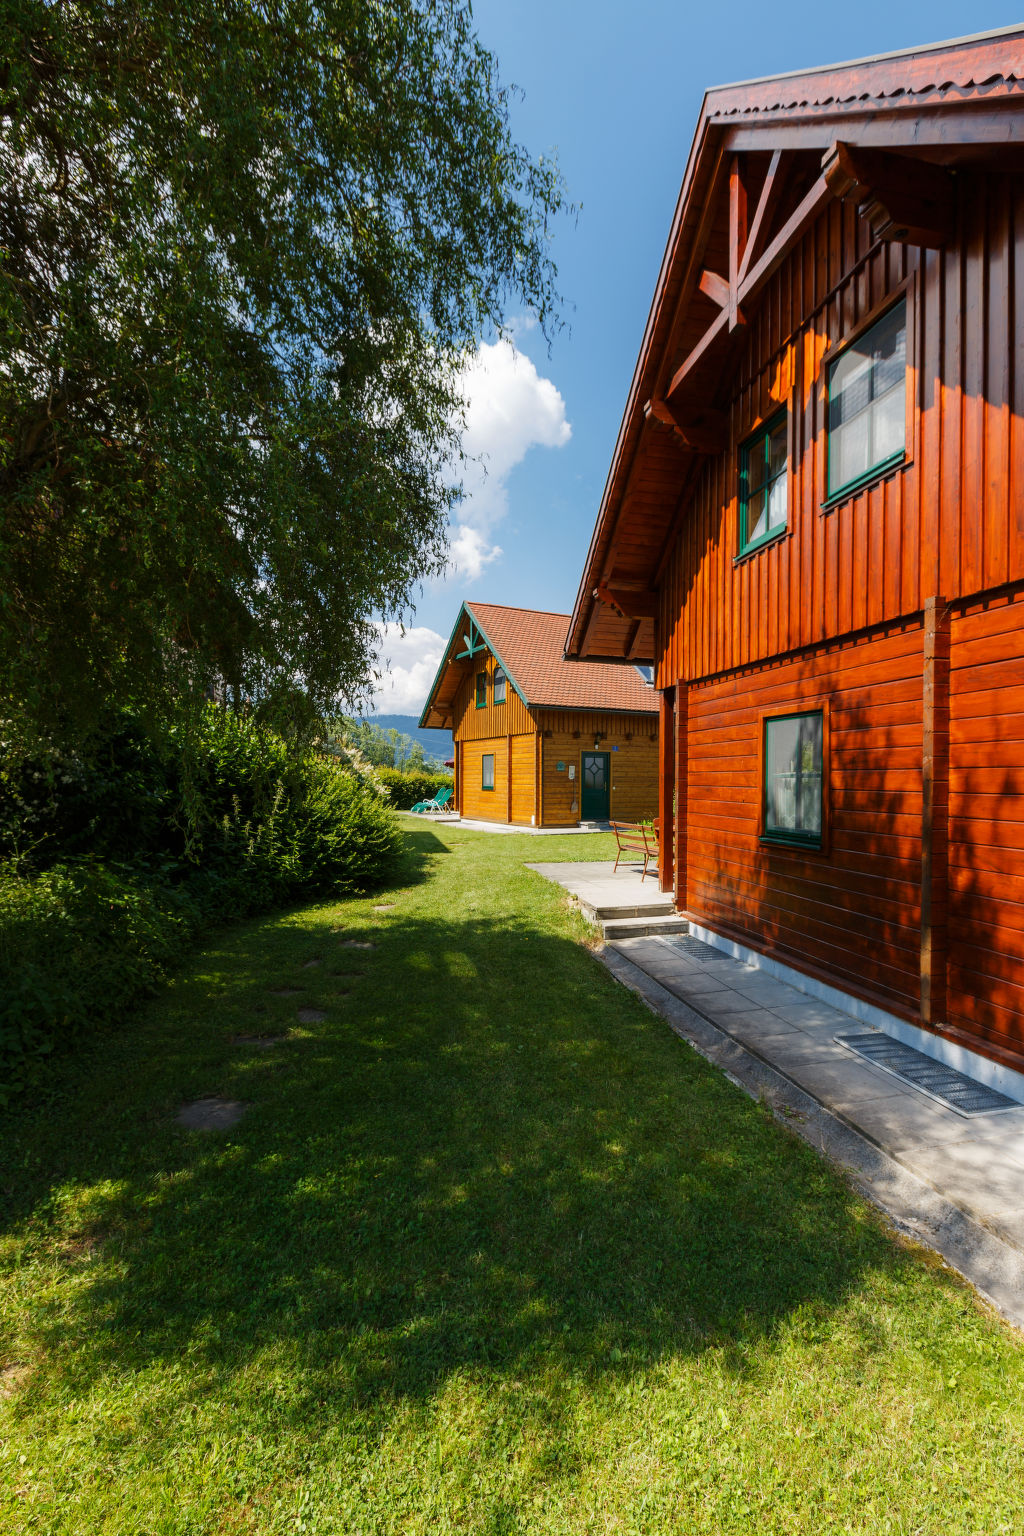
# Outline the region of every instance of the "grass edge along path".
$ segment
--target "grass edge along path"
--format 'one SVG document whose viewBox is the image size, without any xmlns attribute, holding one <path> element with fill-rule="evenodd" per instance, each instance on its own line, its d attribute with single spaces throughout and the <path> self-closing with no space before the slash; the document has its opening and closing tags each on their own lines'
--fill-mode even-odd
<svg viewBox="0 0 1024 1536">
<path fill-rule="evenodd" d="M 408 864 L 393 891 L 254 921 L 221 934 L 146 1008 L 57 1071 L 51 1100 L 0 1121 L 0 1531 L 107 1536 L 206 1536 L 210 1533 L 565 1533 L 999 1533 L 1024 1527 L 1024 1360 L 1018 1339 L 960 1281 L 894 1236 L 844 1180 L 618 986 L 586 948 L 588 933 L 559 890 L 523 867 L 538 856 L 536 839 L 431 825 L 408 831 Z M 182 1102 L 213 1095 L 246 1104 L 243 1120 L 225 1132 L 186 1131 L 173 1122 Z M 545 839 L 544 859 L 604 857 L 608 838 Z"/>
</svg>

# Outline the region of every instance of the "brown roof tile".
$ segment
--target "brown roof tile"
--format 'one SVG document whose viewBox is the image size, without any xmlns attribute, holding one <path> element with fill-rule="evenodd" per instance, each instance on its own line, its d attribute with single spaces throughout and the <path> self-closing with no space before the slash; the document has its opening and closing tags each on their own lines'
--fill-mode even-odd
<svg viewBox="0 0 1024 1536">
<path fill-rule="evenodd" d="M 570 615 L 470 602 L 465 605 L 529 705 L 537 707 L 657 712 L 658 696 L 631 665 L 565 660 L 562 650 Z"/>
</svg>

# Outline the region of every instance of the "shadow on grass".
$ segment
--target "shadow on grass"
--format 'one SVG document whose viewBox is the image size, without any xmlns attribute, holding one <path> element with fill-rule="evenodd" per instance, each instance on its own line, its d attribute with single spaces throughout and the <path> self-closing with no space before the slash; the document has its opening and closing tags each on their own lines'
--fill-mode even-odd
<svg viewBox="0 0 1024 1536">
<path fill-rule="evenodd" d="M 181 1132 L 170 1125 L 167 1078 L 135 1079 L 141 1110 L 64 1142 L 60 1184 L 99 1190 L 92 1208 L 112 1260 L 82 1273 L 38 1323 L 47 1350 L 61 1351 L 64 1375 L 84 1386 L 101 1374 L 187 1361 L 185 1392 L 202 1395 L 208 1383 L 284 1353 L 294 1373 L 289 1410 L 299 1416 L 432 1396 L 454 1372 L 482 1371 L 510 1378 L 535 1368 L 626 1371 L 635 1363 L 724 1345 L 741 1369 L 744 1351 L 802 1308 L 814 1314 L 839 1306 L 869 1268 L 906 1263 L 837 1178 L 612 982 L 583 948 L 526 922 L 459 916 L 428 922 L 398 912 L 364 957 L 360 985 L 279 1059 L 233 1056 L 215 1009 L 180 1047 L 223 1062 L 226 1083 L 253 1106 L 241 1124 L 223 1136 Z M 265 982 L 250 953 L 236 954 L 229 987 L 248 995 Z M 285 959 L 307 952 L 309 929 L 277 935 Z M 140 1051 L 159 1052 L 156 1035 Z"/>
</svg>

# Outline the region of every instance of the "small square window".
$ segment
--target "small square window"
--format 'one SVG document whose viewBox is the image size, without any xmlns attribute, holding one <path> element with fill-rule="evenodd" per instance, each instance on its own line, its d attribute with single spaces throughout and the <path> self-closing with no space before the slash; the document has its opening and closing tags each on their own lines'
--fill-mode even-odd
<svg viewBox="0 0 1024 1536">
<path fill-rule="evenodd" d="M 506 701 L 506 676 L 503 670 L 499 668 L 495 670 L 493 681 L 493 702 L 495 705 L 504 704 Z"/>
<path fill-rule="evenodd" d="M 787 525 L 788 482 L 787 477 L 787 416 L 785 412 L 775 417 L 742 447 L 740 459 L 740 505 L 739 554 L 744 553 L 761 545 L 781 533 Z"/>
<path fill-rule="evenodd" d="M 481 759 L 482 771 L 481 786 L 483 790 L 494 791 L 494 769 L 495 759 L 494 754 L 483 754 Z"/>
<path fill-rule="evenodd" d="M 764 727 L 763 837 L 767 840 L 821 847 L 823 822 L 823 713 L 818 711 L 765 719 Z"/>
<path fill-rule="evenodd" d="M 487 676 L 486 672 L 481 672 L 476 675 L 476 689 L 475 698 L 476 708 L 481 708 L 486 707 L 487 701 Z"/>
<path fill-rule="evenodd" d="M 873 325 L 849 344 L 828 368 L 828 498 L 854 488 L 901 462 L 906 453 L 906 300 L 901 300 Z"/>
</svg>

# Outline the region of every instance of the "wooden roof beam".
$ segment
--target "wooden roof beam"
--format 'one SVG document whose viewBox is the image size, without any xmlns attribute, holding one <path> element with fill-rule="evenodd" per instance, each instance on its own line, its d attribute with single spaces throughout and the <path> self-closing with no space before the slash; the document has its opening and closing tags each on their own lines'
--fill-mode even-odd
<svg viewBox="0 0 1024 1536">
<path fill-rule="evenodd" d="M 615 609 L 624 619 L 637 620 L 656 617 L 657 609 L 657 595 L 651 590 L 634 590 L 630 587 L 610 587 L 599 583 L 593 594 L 596 599 Z"/>
<path fill-rule="evenodd" d="M 730 165 L 729 185 L 729 330 L 734 331 L 738 325 L 745 323 L 739 307 L 739 290 L 740 270 L 747 244 L 747 193 L 740 157 L 734 154 Z"/>
<path fill-rule="evenodd" d="M 661 399 L 652 399 L 644 405 L 645 417 L 671 429 L 689 451 L 700 454 L 716 454 L 724 450 L 728 442 L 728 420 L 726 414 L 710 407 L 697 407 L 689 408 Z"/>
<path fill-rule="evenodd" d="M 859 215 L 869 223 L 873 238 L 939 249 L 947 243 L 955 230 L 956 198 L 954 177 L 943 167 L 898 153 L 863 148 L 837 140 L 822 159 L 822 172 L 832 194 L 841 200 L 854 200 Z"/>
<path fill-rule="evenodd" d="M 751 222 L 742 259 L 739 267 L 738 280 L 741 285 L 746 276 L 752 259 L 756 253 L 760 240 L 766 229 L 768 216 L 772 210 L 785 176 L 780 171 L 782 151 L 776 148 L 772 155 L 753 218 Z"/>
</svg>

